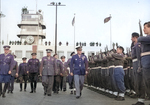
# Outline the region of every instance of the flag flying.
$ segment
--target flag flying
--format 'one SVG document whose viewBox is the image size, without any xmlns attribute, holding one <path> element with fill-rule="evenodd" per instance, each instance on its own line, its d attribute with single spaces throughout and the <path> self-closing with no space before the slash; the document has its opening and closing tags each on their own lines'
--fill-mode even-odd
<svg viewBox="0 0 150 105">
<path fill-rule="evenodd" d="M 74 26 L 75 22 L 75 15 L 72 21 L 72 26 Z"/>
<path fill-rule="evenodd" d="M 140 32 L 140 36 L 143 36 L 142 30 L 141 21 L 139 19 L 139 26 Z"/>
<path fill-rule="evenodd" d="M 106 23 L 111 19 L 111 15 L 110 17 L 108 17 L 104 19 L 104 23 Z"/>
</svg>

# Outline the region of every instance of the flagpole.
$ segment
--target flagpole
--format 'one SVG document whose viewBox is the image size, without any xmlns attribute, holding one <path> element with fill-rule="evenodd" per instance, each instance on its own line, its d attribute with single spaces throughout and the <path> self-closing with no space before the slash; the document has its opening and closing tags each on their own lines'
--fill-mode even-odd
<svg viewBox="0 0 150 105">
<path fill-rule="evenodd" d="M 75 50 L 75 22 L 74 24 L 74 52 Z M 74 19 L 75 19 L 75 13 L 74 15 Z M 75 21 L 76 20 L 74 20 L 74 21 Z"/>
<path fill-rule="evenodd" d="M 112 40 L 111 29 L 111 13 L 110 16 L 110 51 L 111 49 L 112 44 Z"/>
</svg>

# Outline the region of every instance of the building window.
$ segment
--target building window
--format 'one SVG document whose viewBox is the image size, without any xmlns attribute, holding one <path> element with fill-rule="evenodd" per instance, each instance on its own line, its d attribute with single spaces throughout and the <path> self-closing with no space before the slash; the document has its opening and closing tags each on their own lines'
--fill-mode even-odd
<svg viewBox="0 0 150 105">
<path fill-rule="evenodd" d="M 67 59 L 71 58 L 70 54 L 73 52 L 67 52 Z"/>
<path fill-rule="evenodd" d="M 31 57 L 31 55 L 32 51 L 26 51 L 26 56 L 29 60 Z"/>
<path fill-rule="evenodd" d="M 61 59 L 61 55 L 62 57 L 64 55 L 64 51 L 58 51 L 58 58 Z"/>
<path fill-rule="evenodd" d="M 16 54 L 17 58 L 22 58 L 22 51 L 15 51 L 15 56 Z"/>
<path fill-rule="evenodd" d="M 37 54 L 37 58 L 40 59 L 42 59 L 43 55 L 43 51 L 39 51 Z"/>
</svg>

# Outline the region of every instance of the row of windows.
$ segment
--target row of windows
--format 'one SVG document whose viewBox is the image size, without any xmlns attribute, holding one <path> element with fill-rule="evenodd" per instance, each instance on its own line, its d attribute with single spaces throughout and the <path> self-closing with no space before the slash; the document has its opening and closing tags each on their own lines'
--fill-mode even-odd
<svg viewBox="0 0 150 105">
<path fill-rule="evenodd" d="M 23 56 L 22 55 L 22 51 L 15 51 L 15 56 L 16 54 L 17 58 L 22 58 Z M 45 56 L 44 54 L 43 56 L 43 51 L 39 51 L 37 54 L 37 58 L 41 59 L 44 55 Z M 26 51 L 26 56 L 28 59 L 32 57 L 31 56 L 32 51 Z M 58 56 L 59 58 L 64 55 L 64 51 L 58 51 Z M 67 58 L 71 58 L 70 57 L 71 52 L 67 52 Z M 91 51 L 90 53 L 89 51 L 87 56 L 91 56 L 93 54 L 91 53 L 95 53 Z M 50 54 L 53 56 L 54 53 Z"/>
<path fill-rule="evenodd" d="M 22 55 L 22 51 L 15 51 L 15 56 L 16 54 L 17 58 L 22 58 L 23 56 Z M 43 55 L 43 52 L 41 51 L 37 53 L 37 58 L 41 59 L 41 58 L 46 55 Z M 28 59 L 32 57 L 31 56 L 32 51 L 26 51 L 26 56 Z M 58 56 L 59 58 L 64 55 L 64 51 L 58 51 Z M 72 52 L 67 52 L 67 58 L 70 58 L 70 53 Z M 54 53 L 50 54 L 53 56 Z"/>
</svg>

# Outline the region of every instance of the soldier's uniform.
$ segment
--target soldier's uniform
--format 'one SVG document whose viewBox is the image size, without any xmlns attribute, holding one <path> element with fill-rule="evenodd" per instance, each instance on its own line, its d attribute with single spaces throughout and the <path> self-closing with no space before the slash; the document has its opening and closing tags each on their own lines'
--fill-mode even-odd
<svg viewBox="0 0 150 105">
<path fill-rule="evenodd" d="M 18 62 L 16 61 L 14 61 L 14 65 L 11 75 L 10 81 L 8 87 L 8 94 L 9 92 L 13 93 L 14 87 L 14 82 L 16 74 L 18 71 Z M 14 57 L 15 58 L 16 58 L 15 54 Z"/>
<path fill-rule="evenodd" d="M 69 68 L 69 73 L 68 77 L 69 81 L 68 79 L 69 85 L 69 89 L 71 89 L 71 94 L 73 94 L 73 90 L 75 95 L 76 93 L 74 83 L 74 77 L 70 75 L 70 67 L 71 59 L 72 58 L 68 59 L 67 64 Z M 69 55 L 72 56 L 76 53 L 74 52 L 73 52 Z"/>
<path fill-rule="evenodd" d="M 22 91 L 22 84 L 24 80 L 24 91 L 26 91 L 27 84 L 28 76 L 28 72 L 29 72 L 27 63 L 21 63 L 19 66 L 18 72 L 20 83 L 20 91 Z M 26 60 L 28 58 L 25 57 L 23 58 L 22 59 L 22 60 Z"/>
<path fill-rule="evenodd" d="M 12 70 L 14 66 L 14 59 L 13 54 L 12 56 L 9 52 L 8 54 L 1 54 L 0 57 L 0 97 L 2 93 L 2 97 L 5 97 L 6 89 L 8 88 L 8 84 L 10 81 L 10 79 L 11 75 L 7 73 L 10 71 L 12 71 Z M 4 46 L 4 49 L 8 49 L 11 47 L 9 46 Z M 5 84 L 2 92 L 2 83 L 6 83 Z"/>
<path fill-rule="evenodd" d="M 60 81 L 61 83 L 61 78 L 60 74 L 62 73 L 62 68 L 61 61 L 57 59 L 56 63 L 57 61 L 57 67 L 55 73 L 54 80 L 54 84 L 53 89 L 54 93 L 58 93 L 59 89 Z"/>
<path fill-rule="evenodd" d="M 68 63 L 66 62 L 61 62 L 62 68 L 62 85 L 63 91 L 66 91 L 66 79 L 69 73 L 68 67 Z M 61 59 L 65 58 L 65 56 L 62 56 Z"/>
<path fill-rule="evenodd" d="M 48 94 L 46 95 L 51 96 L 52 92 L 53 85 L 54 79 L 54 75 L 57 68 L 57 66 L 56 59 L 54 57 L 50 56 L 46 56 L 42 58 L 40 70 L 40 74 L 42 74 L 42 84 L 44 88 L 44 95 Z M 50 49 L 45 50 L 48 52 L 46 53 L 50 53 L 53 51 Z"/>
<path fill-rule="evenodd" d="M 71 60 L 70 69 L 72 74 L 73 73 L 74 74 L 74 78 L 76 90 L 76 97 L 77 99 L 81 97 L 79 96 L 81 96 L 84 82 L 84 77 L 85 73 L 88 69 L 87 70 L 88 66 L 87 57 L 84 55 L 79 55 L 77 54 L 73 56 Z M 80 47 L 76 48 L 77 50 L 82 51 L 82 49 L 83 48 Z"/>
<path fill-rule="evenodd" d="M 139 43 L 138 47 L 140 47 L 140 52 L 137 56 L 139 64 L 138 73 L 139 73 L 138 75 L 142 74 L 140 72 L 142 71 L 142 73 L 144 81 L 145 88 L 146 94 L 148 94 L 149 96 L 150 92 L 150 70 L 149 72 L 150 68 L 150 59 L 149 61 L 150 57 L 150 35 L 148 35 L 145 37 L 146 36 L 140 37 L 138 39 L 138 43 Z M 143 101 L 142 104 L 138 104 L 140 105 L 144 105 Z M 144 99 L 140 100 L 142 99 L 139 100 L 144 101 Z M 139 75 L 138 77 L 140 77 Z M 140 85 L 142 85 L 141 83 Z M 135 105 L 137 105 L 136 103 Z M 142 70 L 141 69 L 142 67 Z"/>
<path fill-rule="evenodd" d="M 114 53 L 113 50 L 110 52 L 109 52 L 107 57 L 108 63 L 109 74 L 109 78 L 108 82 L 109 86 L 108 84 L 110 96 L 108 97 L 113 98 L 117 95 L 113 92 L 115 92 L 114 89 L 115 89 L 114 76 L 113 75 L 115 66 L 114 63 L 114 59 L 111 55 Z"/>
<path fill-rule="evenodd" d="M 30 93 L 36 92 L 36 88 L 37 84 L 39 71 L 40 67 L 40 63 L 38 59 L 35 58 L 35 59 L 32 58 L 28 60 L 28 61 L 29 75 L 31 87 L 31 92 Z M 33 56 L 37 54 L 35 53 L 30 54 Z"/>
<path fill-rule="evenodd" d="M 117 54 L 112 54 L 112 57 L 116 60 L 114 62 L 115 66 L 114 73 L 114 78 L 116 85 L 117 89 L 116 87 L 118 94 L 119 92 L 119 96 L 115 99 L 120 101 L 124 100 L 125 87 L 124 84 L 124 76 L 125 74 L 123 68 L 123 54 L 119 54 L 115 53 Z M 123 52 L 123 47 L 119 46 L 118 48 L 121 48 Z"/>
</svg>

